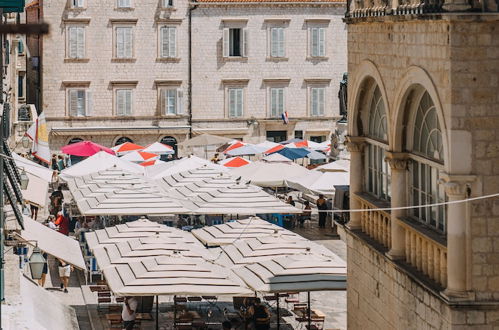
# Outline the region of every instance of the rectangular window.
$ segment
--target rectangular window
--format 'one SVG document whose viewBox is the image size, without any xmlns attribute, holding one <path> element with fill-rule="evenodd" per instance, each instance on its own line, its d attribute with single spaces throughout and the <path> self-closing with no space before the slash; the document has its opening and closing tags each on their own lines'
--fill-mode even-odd
<svg viewBox="0 0 499 330">
<path fill-rule="evenodd" d="M 84 0 L 71 0 L 71 4 L 72 8 L 83 8 L 84 6 Z"/>
<path fill-rule="evenodd" d="M 368 143 L 366 156 L 367 158 L 367 181 L 366 190 L 378 198 L 389 201 L 391 198 L 391 168 L 385 160 L 385 150 L 378 146 Z"/>
<path fill-rule="evenodd" d="M 270 88 L 270 113 L 271 117 L 280 117 L 284 111 L 284 88 Z"/>
<path fill-rule="evenodd" d="M 325 110 L 325 88 L 323 87 L 312 87 L 310 90 L 310 96 L 311 102 L 310 107 L 312 116 L 324 116 Z"/>
<path fill-rule="evenodd" d="M 70 89 L 68 92 L 68 102 L 69 116 L 75 117 L 90 116 L 91 93 L 85 89 Z"/>
<path fill-rule="evenodd" d="M 243 115 L 243 88 L 228 88 L 228 93 L 229 117 L 242 117 Z"/>
<path fill-rule="evenodd" d="M 326 48 L 326 42 L 325 35 L 326 29 L 322 27 L 315 27 L 310 29 L 310 43 L 311 41 L 310 48 L 311 50 L 310 55 L 313 57 L 322 57 L 326 56 L 325 50 Z"/>
<path fill-rule="evenodd" d="M 24 54 L 24 43 L 22 39 L 19 39 L 18 42 L 18 54 Z"/>
<path fill-rule="evenodd" d="M 72 26 L 68 28 L 68 49 L 67 54 L 68 58 L 81 59 L 85 57 L 85 28 L 80 26 Z"/>
<path fill-rule="evenodd" d="M 301 130 L 297 130 L 295 131 L 294 132 L 294 138 L 299 139 L 303 139 L 303 131 Z"/>
<path fill-rule="evenodd" d="M 119 116 L 130 116 L 132 113 L 132 90 L 130 89 L 116 89 L 116 115 Z"/>
<path fill-rule="evenodd" d="M 118 1 L 117 3 L 117 7 L 120 8 L 131 8 L 131 0 L 116 0 Z"/>
<path fill-rule="evenodd" d="M 273 57 L 285 57 L 285 49 L 284 32 L 284 28 L 280 27 L 275 27 L 270 29 L 270 56 Z"/>
<path fill-rule="evenodd" d="M 225 28 L 223 32 L 224 33 L 223 38 L 223 51 L 224 57 L 245 57 L 247 50 L 247 31 L 241 28 Z"/>
<path fill-rule="evenodd" d="M 116 46 L 115 58 L 133 58 L 133 27 L 116 27 L 115 31 L 116 35 L 115 39 L 116 43 L 115 48 Z"/>
<path fill-rule="evenodd" d="M 161 57 L 164 58 L 173 58 L 177 57 L 176 50 L 176 27 L 163 27 L 162 26 L 160 35 L 161 45 Z"/>
<path fill-rule="evenodd" d="M 164 115 L 175 115 L 182 114 L 182 92 L 175 88 L 164 88 L 160 90 L 160 101 L 161 113 Z"/>
<path fill-rule="evenodd" d="M 18 77 L 18 98 L 23 98 L 24 96 L 24 75 L 22 74 L 21 73 Z"/>
<path fill-rule="evenodd" d="M 166 8 L 173 7 L 173 0 L 162 0 L 163 2 L 163 7 Z"/>
</svg>

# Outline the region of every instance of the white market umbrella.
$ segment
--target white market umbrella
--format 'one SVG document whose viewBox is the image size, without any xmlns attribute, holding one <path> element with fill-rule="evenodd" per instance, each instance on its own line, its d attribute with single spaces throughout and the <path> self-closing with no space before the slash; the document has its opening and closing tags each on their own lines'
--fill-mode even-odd
<svg viewBox="0 0 499 330">
<path fill-rule="evenodd" d="M 163 188 L 167 190 L 184 186 L 189 184 L 219 177 L 223 177 L 227 178 L 229 176 L 223 174 L 224 172 L 210 166 L 204 166 L 181 172 L 171 175 L 162 177 L 159 183 Z"/>
<path fill-rule="evenodd" d="M 233 157 L 231 158 L 227 158 L 223 160 L 218 162 L 219 165 L 222 165 L 229 168 L 235 168 L 247 165 L 253 162 L 249 160 L 241 157 Z"/>
<path fill-rule="evenodd" d="M 349 172 L 350 168 L 350 161 L 348 160 L 341 159 L 317 167 L 313 170 L 324 172 Z"/>
<path fill-rule="evenodd" d="M 310 153 L 305 156 L 308 158 L 314 160 L 323 160 L 327 159 L 327 156 L 324 154 L 320 152 L 313 150 L 309 149 L 310 151 Z"/>
<path fill-rule="evenodd" d="M 176 240 L 181 240 L 185 243 L 197 245 L 197 240 L 188 232 L 172 227 L 167 226 L 156 222 L 151 221 L 145 218 L 141 218 L 141 219 L 123 224 L 121 224 L 111 227 L 107 227 L 103 229 L 85 233 L 85 237 L 90 250 L 92 250 L 103 245 L 150 237 L 154 235 L 159 235 L 166 238 Z"/>
<path fill-rule="evenodd" d="M 111 148 L 118 156 L 122 156 L 130 152 L 135 151 L 140 151 L 144 149 L 144 147 L 130 142 L 126 142 Z"/>
<path fill-rule="evenodd" d="M 253 184 L 263 187 L 285 187 L 285 181 L 290 178 L 298 176 L 302 176 L 307 174 L 309 170 L 302 166 L 292 163 L 289 164 L 285 163 L 266 162 L 258 161 L 259 162 L 254 162 L 246 166 L 231 170 L 231 175 L 236 178 L 241 177 L 241 181 L 249 181 Z"/>
<path fill-rule="evenodd" d="M 255 291 L 264 293 L 324 291 L 337 290 L 346 290 L 347 271 L 346 264 L 343 260 L 336 258 L 328 258 L 311 255 L 295 255 L 265 260 L 239 267 L 233 268 L 233 271 L 251 288 Z"/>
<path fill-rule="evenodd" d="M 273 240 L 272 236 L 276 234 L 285 239 L 292 240 L 303 240 L 304 238 L 290 231 L 257 217 L 252 217 L 247 219 L 232 221 L 223 224 L 211 226 L 207 226 L 197 229 L 192 230 L 191 233 L 206 246 L 211 247 L 223 246 L 231 244 L 240 239 L 257 238 L 261 239 L 267 237 Z"/>
<path fill-rule="evenodd" d="M 159 165 L 152 168 L 146 168 L 146 176 L 155 179 L 161 178 L 181 172 L 183 172 L 195 169 L 202 167 L 206 167 L 224 172 L 229 170 L 223 166 L 215 164 L 205 159 L 199 157 L 193 156 L 189 156 L 178 160 L 167 162 L 164 164 Z"/>
<path fill-rule="evenodd" d="M 240 278 L 236 276 L 228 269 L 194 258 L 189 258 L 178 256 L 171 257 L 137 258 L 137 261 L 105 268 L 103 272 L 109 287 L 116 295 L 123 296 L 189 295 L 194 296 L 227 296 L 245 295 L 253 293 L 244 284 Z"/>
<path fill-rule="evenodd" d="M 144 168 L 136 164 L 127 161 L 103 151 L 101 151 L 84 160 L 61 171 L 60 177 L 65 180 L 74 177 L 84 176 L 96 172 L 112 168 L 136 174 L 144 174 Z"/>
<path fill-rule="evenodd" d="M 201 147 L 215 145 L 221 145 L 233 141 L 233 139 L 223 137 L 214 135 L 206 134 L 202 134 L 182 142 L 178 144 L 183 147 Z"/>
<path fill-rule="evenodd" d="M 287 162 L 289 163 L 293 161 L 290 159 L 278 153 L 275 153 L 271 154 L 262 158 L 262 161 L 269 162 Z"/>
<path fill-rule="evenodd" d="M 335 191 L 334 186 L 337 185 L 349 185 L 350 179 L 350 174 L 346 172 L 330 172 L 310 171 L 306 175 L 300 176 L 286 180 L 286 183 L 288 187 L 307 193 L 322 194 L 328 197 L 332 197 Z"/>
<path fill-rule="evenodd" d="M 159 142 L 154 142 L 154 143 L 146 147 L 143 151 L 145 152 L 152 153 L 160 155 L 165 154 L 174 154 L 175 152 L 173 148 L 171 146 L 163 144 Z"/>
<path fill-rule="evenodd" d="M 217 215 L 221 214 L 234 215 L 248 215 L 277 213 L 292 214 L 301 213 L 302 211 L 265 192 L 260 188 L 252 185 L 240 183 L 223 188 L 214 190 L 196 195 L 189 200 L 192 204 L 187 207 L 194 209 L 193 214 L 213 214 Z M 180 193 L 177 190 L 179 197 Z"/>
<path fill-rule="evenodd" d="M 269 141 L 265 141 L 260 143 L 259 143 L 255 145 L 256 147 L 265 148 L 265 150 L 267 150 L 275 147 L 281 145 L 281 144 Z"/>
<path fill-rule="evenodd" d="M 27 159 L 18 155 L 12 151 L 12 156 L 14 160 L 16 165 L 20 170 L 24 169 L 26 172 L 38 177 L 43 180 L 50 183 L 52 181 L 53 171 L 45 167 Z"/>
<path fill-rule="evenodd" d="M 237 183 L 232 177 L 228 175 L 221 175 L 214 177 L 201 180 L 197 180 L 193 182 L 188 184 L 179 182 L 176 186 L 168 190 L 174 194 L 179 198 L 185 199 L 189 199 L 193 196 L 196 196 L 203 193 L 207 193 L 218 189 L 222 189 Z"/>
<path fill-rule="evenodd" d="M 227 151 L 226 154 L 232 156 L 233 156 L 256 155 L 264 152 L 268 149 L 264 147 L 258 147 L 253 145 L 247 144 L 247 145 Z"/>
</svg>

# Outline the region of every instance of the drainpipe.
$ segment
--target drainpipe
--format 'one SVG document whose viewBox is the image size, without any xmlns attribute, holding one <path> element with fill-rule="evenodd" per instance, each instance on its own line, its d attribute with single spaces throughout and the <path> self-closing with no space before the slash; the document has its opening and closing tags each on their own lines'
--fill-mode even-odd
<svg viewBox="0 0 499 330">
<path fill-rule="evenodd" d="M 188 18 L 188 105 L 188 116 L 189 134 L 189 138 L 192 138 L 192 11 L 196 9 L 197 5 L 193 3 L 189 3 Z"/>
</svg>

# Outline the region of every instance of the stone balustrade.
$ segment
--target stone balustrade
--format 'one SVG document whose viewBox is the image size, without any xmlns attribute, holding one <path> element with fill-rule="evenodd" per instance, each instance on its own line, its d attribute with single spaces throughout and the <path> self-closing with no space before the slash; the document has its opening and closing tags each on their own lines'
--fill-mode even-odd
<svg viewBox="0 0 499 330">
<path fill-rule="evenodd" d="M 377 210 L 380 206 L 376 206 L 372 203 L 361 197 L 357 195 L 356 196 L 360 203 L 360 208 L 367 211 L 361 212 L 361 230 L 370 237 L 388 249 L 392 248 L 391 247 L 391 220 L 390 213 L 385 211 Z"/>
<path fill-rule="evenodd" d="M 405 231 L 405 262 L 424 274 L 444 288 L 447 286 L 447 249 L 446 245 L 431 238 L 407 223 L 400 221 Z"/>
</svg>

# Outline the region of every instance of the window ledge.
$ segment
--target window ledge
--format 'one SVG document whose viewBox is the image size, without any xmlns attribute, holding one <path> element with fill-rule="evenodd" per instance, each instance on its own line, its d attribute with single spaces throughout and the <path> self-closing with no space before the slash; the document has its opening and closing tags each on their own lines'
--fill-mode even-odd
<svg viewBox="0 0 499 330">
<path fill-rule="evenodd" d="M 223 57 L 223 60 L 227 62 L 246 62 L 248 61 L 248 57 L 238 56 L 231 56 L 227 57 Z"/>
<path fill-rule="evenodd" d="M 156 60 L 156 62 L 176 63 L 180 62 L 181 59 L 178 57 L 158 57 Z"/>
<path fill-rule="evenodd" d="M 136 58 L 113 58 L 112 60 L 111 58 L 111 62 L 116 63 L 134 63 L 136 62 Z"/>
<path fill-rule="evenodd" d="M 176 119 L 187 118 L 188 116 L 184 114 L 164 114 L 159 116 L 161 120 L 162 119 Z"/>
<path fill-rule="evenodd" d="M 65 58 L 64 61 L 66 63 L 85 63 L 89 62 L 90 59 L 88 58 Z"/>
<path fill-rule="evenodd" d="M 329 57 L 323 56 L 309 56 L 305 59 L 308 61 L 328 61 L 329 59 Z"/>
<path fill-rule="evenodd" d="M 164 12 L 173 12 L 178 10 L 174 7 L 161 7 L 160 10 Z"/>
<path fill-rule="evenodd" d="M 135 10 L 135 8 L 131 7 L 117 7 L 113 10 L 121 12 L 130 12 Z"/>
<path fill-rule="evenodd" d="M 289 58 L 285 57 L 272 57 L 270 56 L 266 58 L 266 61 L 271 62 L 284 62 L 289 60 Z"/>
</svg>

